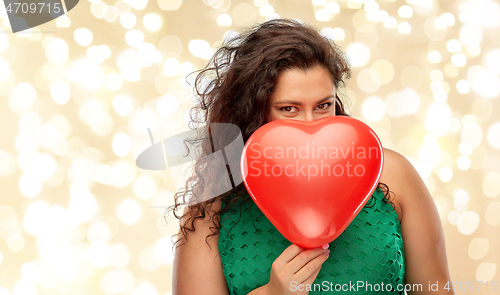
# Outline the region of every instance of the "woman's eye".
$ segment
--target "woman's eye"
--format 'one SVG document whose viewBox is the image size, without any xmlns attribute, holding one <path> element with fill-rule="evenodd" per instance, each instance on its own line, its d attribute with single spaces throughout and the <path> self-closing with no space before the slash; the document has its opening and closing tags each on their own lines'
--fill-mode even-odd
<svg viewBox="0 0 500 295">
<path fill-rule="evenodd" d="M 332 104 L 330 103 L 324 103 L 318 106 L 318 108 L 322 110 L 326 109 Z"/>
<path fill-rule="evenodd" d="M 288 107 L 283 107 L 279 110 L 285 111 L 283 112 L 291 113 L 293 109 L 294 108 L 296 107 L 290 106 L 286 106 Z"/>
<path fill-rule="evenodd" d="M 293 113 L 297 112 L 297 108 L 293 106 L 288 106 L 280 108 L 280 110 L 286 113 Z M 325 110 L 329 108 L 330 107 L 332 103 L 324 103 L 317 106 L 317 109 L 321 110 Z"/>
</svg>

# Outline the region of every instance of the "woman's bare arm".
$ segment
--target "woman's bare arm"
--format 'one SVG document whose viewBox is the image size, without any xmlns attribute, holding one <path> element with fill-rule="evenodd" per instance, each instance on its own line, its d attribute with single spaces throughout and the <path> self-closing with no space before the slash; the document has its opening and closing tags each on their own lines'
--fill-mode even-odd
<svg viewBox="0 0 500 295">
<path fill-rule="evenodd" d="M 433 199 L 423 181 L 409 161 L 397 152 L 385 149 L 384 181 L 395 194 L 402 209 L 402 215 L 401 226 L 404 244 L 406 268 L 405 283 L 422 287 L 422 291 L 409 291 L 408 294 L 455 294 L 443 288 L 448 281 L 450 281 L 449 287 L 453 288 L 448 267 L 444 235 L 439 215 Z M 439 290 L 435 291 L 429 290 L 429 281 L 431 285 L 438 282 Z"/>
<path fill-rule="evenodd" d="M 204 220 L 198 219 L 194 222 L 195 232 L 187 232 L 187 243 L 177 248 L 175 252 L 173 268 L 173 295 L 229 295 L 228 287 L 223 272 L 222 264 L 218 249 L 218 235 L 208 237 L 209 248 L 205 241 L 205 237 L 212 232 L 208 227 L 213 226 L 209 215 L 214 213 L 207 213 Z M 290 281 L 295 280 L 304 285 L 312 284 L 319 272 L 321 267 L 327 256 L 321 254 L 330 252 L 320 247 L 314 249 L 304 250 L 294 244 L 286 249 L 274 262 L 271 271 L 271 281 L 267 284 L 253 290 L 247 295 L 284 295 L 288 294 L 299 295 L 308 294 L 308 291 L 290 291 Z M 212 207 L 212 212 L 220 211 L 220 199 L 216 199 Z M 179 244 L 186 241 L 183 237 Z M 181 218 L 181 224 L 185 219 Z"/>
<path fill-rule="evenodd" d="M 213 232 L 208 228 L 214 225 L 210 219 L 212 213 L 207 213 L 205 220 L 198 219 L 194 222 L 195 232 L 187 231 L 187 243 L 181 233 L 178 245 L 184 244 L 176 249 L 174 257 L 173 268 L 172 294 L 177 295 L 229 295 L 227 284 L 223 272 L 222 264 L 218 249 L 218 235 L 210 236 L 207 240 L 210 248 L 205 241 L 205 238 Z M 220 198 L 213 203 L 213 209 L 220 210 Z M 182 218 L 180 222 L 185 221 Z"/>
</svg>

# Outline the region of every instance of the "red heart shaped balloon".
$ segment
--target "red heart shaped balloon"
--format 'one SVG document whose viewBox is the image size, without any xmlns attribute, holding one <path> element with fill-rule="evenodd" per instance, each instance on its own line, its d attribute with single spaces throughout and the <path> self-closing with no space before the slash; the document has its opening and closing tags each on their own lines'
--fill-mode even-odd
<svg viewBox="0 0 500 295">
<path fill-rule="evenodd" d="M 340 235 L 360 211 L 376 188 L 382 172 L 383 164 L 383 152 L 381 143 L 375 132 L 366 124 L 356 119 L 344 116 L 334 116 L 312 121 L 286 120 L 278 120 L 267 123 L 254 132 L 245 145 L 241 159 L 241 170 L 245 186 L 255 203 L 281 234 L 290 241 L 306 249 L 315 248 L 332 241 Z"/>
</svg>

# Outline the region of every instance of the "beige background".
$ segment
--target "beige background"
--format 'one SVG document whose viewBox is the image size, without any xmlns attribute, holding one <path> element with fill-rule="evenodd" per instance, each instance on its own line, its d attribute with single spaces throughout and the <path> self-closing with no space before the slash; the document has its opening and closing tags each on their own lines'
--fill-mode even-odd
<svg viewBox="0 0 500 295">
<path fill-rule="evenodd" d="M 171 235 L 177 231 L 177 222 L 170 214 L 167 225 L 163 218 L 164 206 L 171 204 L 176 186 L 169 171 L 146 171 L 135 167 L 135 156 L 150 144 L 145 127 L 155 125 L 154 141 L 186 129 L 184 114 L 189 104 L 185 74 L 204 66 L 213 49 L 220 45 L 225 33 L 272 17 L 295 18 L 312 25 L 333 38 L 348 54 L 353 65 L 353 74 L 344 92 L 349 99 L 349 112 L 375 129 L 385 146 L 404 154 L 421 174 L 437 204 L 446 237 L 448 257 L 452 279 L 458 281 L 489 281 L 489 292 L 477 283 L 471 289 L 457 294 L 497 294 L 490 289 L 493 280 L 499 281 L 500 211 L 500 129 L 499 125 L 500 63 L 498 31 L 500 23 L 500 7 L 497 1 L 434 1 L 430 0 L 386 1 L 312 1 L 168 0 L 92 1 L 82 0 L 68 15 L 25 32 L 11 34 L 4 10 L 0 10 L 0 113 L 0 295 L 63 294 L 170 294 L 172 269 Z M 152 100 L 173 93 L 163 101 L 171 113 L 164 114 L 159 122 L 132 121 L 131 113 Z"/>
</svg>

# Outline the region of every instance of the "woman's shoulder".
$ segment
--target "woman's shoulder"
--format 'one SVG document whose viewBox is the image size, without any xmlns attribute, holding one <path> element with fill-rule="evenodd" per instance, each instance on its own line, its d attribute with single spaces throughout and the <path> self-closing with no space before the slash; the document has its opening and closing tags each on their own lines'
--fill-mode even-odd
<svg viewBox="0 0 500 295">
<path fill-rule="evenodd" d="M 188 228 L 192 228 L 191 225 L 194 227 L 194 231 L 187 230 L 186 232 L 188 241 L 190 237 L 196 240 L 204 239 L 207 235 L 212 233 L 212 230 L 210 229 L 219 217 L 216 213 L 220 212 L 221 208 L 221 197 L 216 197 L 213 203 L 207 204 L 204 208 L 205 212 L 204 217 L 201 217 L 201 214 L 197 208 L 200 206 L 185 207 L 183 214 L 179 221 L 181 226 L 182 225 Z M 181 239 L 186 240 L 182 236 Z"/>
<path fill-rule="evenodd" d="M 206 211 L 205 218 L 195 218 L 193 222 L 194 231 L 186 230 L 187 240 L 181 235 L 180 245 L 174 250 L 173 277 L 173 294 L 229 294 L 227 284 L 223 272 L 222 263 L 219 257 L 218 244 L 218 235 L 211 235 L 213 226 L 212 218 L 217 211 L 220 210 L 220 198 L 217 198 Z M 186 207 L 180 223 L 187 222 L 187 227 L 191 227 L 192 218 L 199 216 L 196 211 Z M 198 283 L 203 281 L 203 284 Z"/>
<path fill-rule="evenodd" d="M 387 148 L 383 148 L 384 158 L 384 172 L 395 172 L 392 170 L 397 169 L 404 169 L 403 165 L 404 166 L 411 163 L 404 157 L 404 156 L 397 152 L 393 150 Z"/>
<path fill-rule="evenodd" d="M 407 192 L 413 189 L 415 177 L 419 177 L 412 165 L 404 156 L 397 152 L 387 148 L 383 148 L 384 156 L 384 164 L 380 182 L 385 183 L 389 188 L 389 189 L 395 196 L 393 200 L 400 223 L 403 219 L 403 214 L 405 202 L 405 198 L 412 195 Z"/>
</svg>

